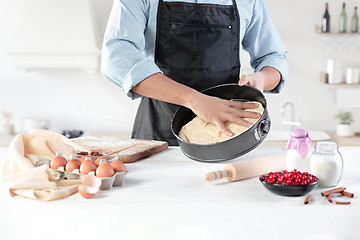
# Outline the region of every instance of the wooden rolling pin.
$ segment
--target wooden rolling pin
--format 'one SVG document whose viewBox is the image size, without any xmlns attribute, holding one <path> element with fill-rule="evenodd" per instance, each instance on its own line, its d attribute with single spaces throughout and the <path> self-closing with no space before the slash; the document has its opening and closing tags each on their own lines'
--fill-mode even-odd
<svg viewBox="0 0 360 240">
<path fill-rule="evenodd" d="M 224 178 L 227 178 L 228 181 L 237 181 L 258 176 L 265 174 L 269 172 L 275 172 L 284 170 L 286 167 L 286 154 L 279 154 L 277 155 L 272 155 L 264 157 L 250 159 L 244 160 L 237 162 L 228 164 L 224 166 L 224 170 L 214 171 L 216 172 L 210 172 L 206 174 L 206 181 L 212 181 Z"/>
</svg>

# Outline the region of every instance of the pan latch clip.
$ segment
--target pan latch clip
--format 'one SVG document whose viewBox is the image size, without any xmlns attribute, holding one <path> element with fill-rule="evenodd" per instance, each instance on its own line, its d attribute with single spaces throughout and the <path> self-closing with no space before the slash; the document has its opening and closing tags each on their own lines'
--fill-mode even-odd
<svg viewBox="0 0 360 240">
<path fill-rule="evenodd" d="M 264 120 L 263 120 L 259 123 L 259 127 L 255 129 L 254 133 L 255 137 L 255 138 L 257 141 L 261 140 L 261 138 L 265 137 L 270 130 L 270 120 L 266 119 Z"/>
</svg>

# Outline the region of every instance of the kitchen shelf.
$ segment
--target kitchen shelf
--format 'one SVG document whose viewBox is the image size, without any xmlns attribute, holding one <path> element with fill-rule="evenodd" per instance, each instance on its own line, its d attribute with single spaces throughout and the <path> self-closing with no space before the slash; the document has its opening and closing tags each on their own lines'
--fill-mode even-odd
<svg viewBox="0 0 360 240">
<path fill-rule="evenodd" d="M 360 84 L 349 84 L 343 83 L 339 84 L 335 84 L 321 83 L 324 85 L 328 88 L 336 89 L 339 88 L 348 88 L 346 89 L 353 88 L 360 88 Z"/>
<path fill-rule="evenodd" d="M 315 25 L 315 32 L 320 35 L 327 36 L 360 36 L 360 32 L 352 33 L 354 32 L 347 32 L 343 33 L 337 32 L 322 32 L 320 31 L 320 27 L 317 25 Z"/>
<path fill-rule="evenodd" d="M 318 34 L 325 36 L 360 36 L 360 33 L 349 33 L 351 32 L 344 33 L 332 32 L 328 33 L 320 32 L 315 32 Z"/>
</svg>

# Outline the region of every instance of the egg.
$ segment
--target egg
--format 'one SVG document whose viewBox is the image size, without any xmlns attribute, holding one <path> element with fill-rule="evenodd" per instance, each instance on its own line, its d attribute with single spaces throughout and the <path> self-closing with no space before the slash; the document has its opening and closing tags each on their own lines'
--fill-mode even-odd
<svg viewBox="0 0 360 240">
<path fill-rule="evenodd" d="M 86 157 L 84 161 L 83 160 L 83 164 L 82 162 L 80 168 L 80 173 L 84 174 L 88 174 L 90 172 L 95 171 L 97 167 L 96 166 L 89 156 L 87 157 Z"/>
<path fill-rule="evenodd" d="M 98 157 L 95 161 L 94 163 L 98 166 L 100 165 L 100 162 L 103 158 L 107 163 L 108 161 L 106 158 L 102 157 Z"/>
<path fill-rule="evenodd" d="M 100 187 L 102 183 L 101 179 L 93 175 L 84 175 L 81 180 L 81 184 L 84 185 L 86 185 L 93 188 L 95 187 L 96 188 L 100 188 Z"/>
<path fill-rule="evenodd" d="M 81 165 L 80 161 L 76 159 L 71 159 L 71 160 L 67 162 L 65 169 L 66 172 L 72 172 L 76 169 L 78 169 L 79 170 Z"/>
<path fill-rule="evenodd" d="M 85 175 L 82 179 L 82 183 L 79 187 L 78 190 L 81 196 L 82 196 L 87 199 L 88 199 L 94 196 L 99 190 L 102 183 L 101 179 L 98 178 L 92 175 Z"/>
<path fill-rule="evenodd" d="M 111 167 L 113 167 L 113 169 L 117 172 L 126 172 L 126 167 L 122 161 L 120 160 L 115 160 L 111 162 L 110 163 Z"/>
<path fill-rule="evenodd" d="M 89 187 L 85 185 L 80 185 L 78 188 L 78 192 L 79 190 L 80 195 L 87 199 L 88 199 L 94 196 L 98 191 L 98 189 L 94 189 Z"/>
<path fill-rule="evenodd" d="M 68 172 L 72 172 L 76 169 L 79 170 L 80 168 L 81 163 L 80 162 L 76 157 L 76 155 L 74 152 L 70 155 L 70 159 L 67 163 L 65 167 L 65 171 Z"/>
<path fill-rule="evenodd" d="M 90 157 L 90 159 L 92 158 L 88 155 L 85 155 L 83 156 L 79 159 L 80 163 L 83 163 L 86 158 L 89 157 Z"/>
<path fill-rule="evenodd" d="M 102 159 L 100 162 L 100 165 L 97 167 L 96 172 L 96 176 L 99 177 L 111 177 L 113 176 L 115 172 L 113 168 L 111 166 L 106 160 Z"/>
<path fill-rule="evenodd" d="M 51 160 L 50 164 L 50 168 L 53 169 L 58 169 L 60 167 L 65 167 L 67 163 L 67 161 L 62 155 L 60 152 L 56 152 L 56 156 Z"/>
</svg>

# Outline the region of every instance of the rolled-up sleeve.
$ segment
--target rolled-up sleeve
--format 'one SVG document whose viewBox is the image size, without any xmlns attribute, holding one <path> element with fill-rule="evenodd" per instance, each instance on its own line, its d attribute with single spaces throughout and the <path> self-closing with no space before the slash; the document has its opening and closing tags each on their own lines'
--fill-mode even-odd
<svg viewBox="0 0 360 240">
<path fill-rule="evenodd" d="M 124 0 L 115 0 L 106 29 L 102 48 L 101 65 L 102 74 L 108 79 L 117 85 L 120 86 L 127 95 L 133 99 L 139 96 L 131 91 L 132 88 L 146 78 L 161 71 L 152 59 L 148 58 L 143 52 L 145 47 L 145 38 L 144 34 L 147 24 L 148 17 L 146 9 L 147 7 L 144 1 Z"/>
<path fill-rule="evenodd" d="M 277 87 L 269 92 L 278 93 L 280 91 L 288 77 L 288 52 L 271 18 L 263 0 L 255 0 L 251 21 L 244 35 L 243 42 L 242 42 L 244 50 L 249 52 L 251 59 L 250 63 L 255 72 L 259 71 L 263 68 L 268 66 L 277 69 L 281 75 L 281 80 Z"/>
</svg>

